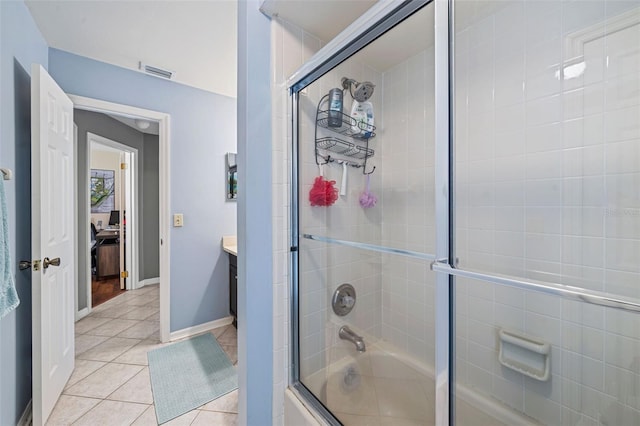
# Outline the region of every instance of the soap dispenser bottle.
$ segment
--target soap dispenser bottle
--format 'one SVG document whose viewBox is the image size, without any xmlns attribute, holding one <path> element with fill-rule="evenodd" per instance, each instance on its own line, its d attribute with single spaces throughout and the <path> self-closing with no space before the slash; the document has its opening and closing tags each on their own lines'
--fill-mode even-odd
<svg viewBox="0 0 640 426">
<path fill-rule="evenodd" d="M 329 100 L 328 123 L 328 127 L 341 127 L 342 123 L 343 99 L 343 91 L 339 88 L 334 88 L 329 91 Z"/>
</svg>

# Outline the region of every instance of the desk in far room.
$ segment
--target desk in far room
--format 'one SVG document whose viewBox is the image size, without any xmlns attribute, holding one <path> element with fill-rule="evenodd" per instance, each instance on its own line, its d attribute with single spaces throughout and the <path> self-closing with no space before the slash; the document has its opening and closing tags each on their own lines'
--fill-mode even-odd
<svg viewBox="0 0 640 426">
<path fill-rule="evenodd" d="M 119 246 L 120 230 L 105 229 L 98 232 L 96 236 L 97 248 L 96 255 L 97 259 L 96 266 L 96 277 L 99 279 L 108 276 L 118 275 L 120 271 L 120 250 Z"/>
</svg>

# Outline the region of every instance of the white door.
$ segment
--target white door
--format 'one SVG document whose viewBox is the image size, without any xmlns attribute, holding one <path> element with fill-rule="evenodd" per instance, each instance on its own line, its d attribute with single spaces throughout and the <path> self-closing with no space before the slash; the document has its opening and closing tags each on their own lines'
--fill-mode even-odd
<svg viewBox="0 0 640 426">
<path fill-rule="evenodd" d="M 135 206 L 133 202 L 133 197 L 135 190 L 134 181 L 133 177 L 135 168 L 135 157 L 134 153 L 124 151 L 121 155 L 121 163 L 125 165 L 122 174 L 121 182 L 123 183 L 121 193 L 123 198 L 121 200 L 121 218 L 120 231 L 121 235 L 120 242 L 121 276 L 126 277 L 121 279 L 121 289 L 135 289 L 134 285 L 133 272 L 137 273 L 133 263 L 134 259 L 132 250 L 133 244 L 133 236 L 136 230 L 134 218 L 135 210 Z M 124 276 L 121 271 L 125 272 Z"/>
<path fill-rule="evenodd" d="M 34 63 L 31 74 L 32 168 L 32 261 L 40 260 L 39 266 L 32 267 L 32 295 L 33 385 L 33 425 L 38 426 L 45 423 L 74 368 L 74 293 L 75 277 L 74 252 L 75 240 L 74 205 L 73 103 L 40 65 Z"/>
</svg>

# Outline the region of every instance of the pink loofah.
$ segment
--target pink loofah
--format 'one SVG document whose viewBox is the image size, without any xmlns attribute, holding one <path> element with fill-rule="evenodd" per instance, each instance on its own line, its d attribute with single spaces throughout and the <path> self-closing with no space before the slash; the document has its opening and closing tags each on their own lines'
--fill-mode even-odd
<svg viewBox="0 0 640 426">
<path fill-rule="evenodd" d="M 362 193 L 359 198 L 360 205 L 364 208 L 370 208 L 375 206 L 377 202 L 377 197 L 372 193 L 371 193 L 369 189 L 370 185 L 370 175 L 367 175 L 366 185 L 366 189 Z"/>
</svg>

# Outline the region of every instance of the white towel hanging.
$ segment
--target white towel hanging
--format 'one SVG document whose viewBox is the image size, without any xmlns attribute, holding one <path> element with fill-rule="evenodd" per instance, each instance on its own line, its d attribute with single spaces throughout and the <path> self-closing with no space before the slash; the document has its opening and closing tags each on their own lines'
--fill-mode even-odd
<svg viewBox="0 0 640 426">
<path fill-rule="evenodd" d="M 340 192 L 340 196 L 344 196 L 346 195 L 347 177 L 347 172 L 348 162 L 344 161 L 341 162 L 343 168 L 342 173 L 342 179 Z"/>
</svg>

